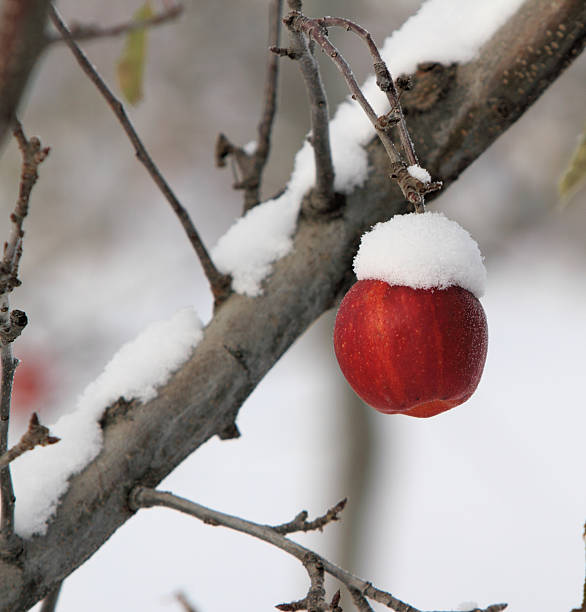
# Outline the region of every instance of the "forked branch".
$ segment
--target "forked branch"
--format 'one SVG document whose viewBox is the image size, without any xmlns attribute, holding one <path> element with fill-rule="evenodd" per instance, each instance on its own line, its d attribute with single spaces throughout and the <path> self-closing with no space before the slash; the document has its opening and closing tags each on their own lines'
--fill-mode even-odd
<svg viewBox="0 0 586 612">
<path fill-rule="evenodd" d="M 415 208 L 417 212 L 424 212 L 424 198 L 426 194 L 441 188 L 441 182 L 423 181 L 409 172 L 409 168 L 418 166 L 418 162 L 401 107 L 398 93 L 389 70 L 369 32 L 357 24 L 347 19 L 331 17 L 319 19 L 308 18 L 298 10 L 292 10 L 283 21 L 292 32 L 305 33 L 311 40 L 315 41 L 334 63 L 345 79 L 353 98 L 358 102 L 373 125 L 390 159 L 393 170 L 391 177 L 396 180 L 405 197 Z M 362 92 L 348 63 L 336 47 L 329 41 L 327 28 L 333 26 L 343 28 L 360 36 L 366 43 L 373 58 L 373 64 L 378 86 L 387 96 L 391 110 L 379 117 Z M 396 126 L 398 128 L 401 147 L 407 160 L 404 162 L 393 141 L 392 133 Z"/>
<path fill-rule="evenodd" d="M 369 582 L 359 578 L 337 566 L 313 551 L 283 536 L 281 531 L 290 532 L 289 526 L 299 523 L 304 523 L 307 517 L 305 512 L 299 514 L 292 522 L 277 526 L 263 525 L 217 511 L 167 492 L 160 492 L 149 488 L 138 486 L 129 495 L 129 505 L 132 510 L 160 506 L 170 508 L 197 518 L 207 524 L 215 526 L 223 526 L 253 536 L 277 547 L 298 559 L 306 568 L 310 577 L 311 585 L 308 595 L 305 599 L 293 604 L 281 604 L 280 609 L 307 609 L 315 610 L 328 609 L 321 606 L 325 602 L 323 588 L 323 572 L 337 578 L 351 593 L 355 602 L 362 601 L 366 602 L 366 598 L 376 601 L 397 612 L 421 612 L 414 607 L 375 587 Z M 346 500 L 335 506 L 323 516 L 312 522 L 317 530 L 337 518 Z M 477 610 L 472 612 L 500 612 L 506 608 L 506 604 L 496 604 L 484 610 Z M 305 608 L 294 606 L 306 604 Z M 335 607 L 338 603 L 334 597 Z"/>
</svg>

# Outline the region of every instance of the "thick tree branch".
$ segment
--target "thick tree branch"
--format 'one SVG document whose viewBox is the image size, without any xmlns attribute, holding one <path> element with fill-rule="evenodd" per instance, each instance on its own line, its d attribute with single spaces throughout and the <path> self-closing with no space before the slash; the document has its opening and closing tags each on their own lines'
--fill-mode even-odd
<svg viewBox="0 0 586 612">
<path fill-rule="evenodd" d="M 291 254 L 277 262 L 261 296 L 255 299 L 233 294 L 216 313 L 192 357 L 159 392 L 155 399 L 139 406 L 134 401 L 121 410 L 111 407 L 103 417 L 104 450 L 85 470 L 71 479 L 71 485 L 45 535 L 26 541 L 26 554 L 18 564 L 0 561 L 0 610 L 22 612 L 49 592 L 54 586 L 88 558 L 132 513 L 127 504 L 128 493 L 137 485 L 153 487 L 187 456 L 212 436 L 230 428 L 242 403 L 276 361 L 316 318 L 333 305 L 352 280 L 351 261 L 361 233 L 371 225 L 406 209 L 403 195 L 388 182 L 389 161 L 380 144 L 375 140 L 367 147 L 372 171 L 364 186 L 348 195 L 343 215 L 326 223 L 310 219 L 300 219 Z M 532 0 L 486 44 L 478 59 L 464 66 L 444 67 L 437 71 L 423 68 L 415 75 L 414 90 L 403 95 L 402 105 L 410 110 L 410 132 L 423 165 L 447 184 L 457 179 L 458 175 L 514 122 L 584 48 L 583 0 L 564 0 L 554 5 L 547 0 Z M 428 79 L 438 77 L 440 87 L 429 87 Z"/>
</svg>

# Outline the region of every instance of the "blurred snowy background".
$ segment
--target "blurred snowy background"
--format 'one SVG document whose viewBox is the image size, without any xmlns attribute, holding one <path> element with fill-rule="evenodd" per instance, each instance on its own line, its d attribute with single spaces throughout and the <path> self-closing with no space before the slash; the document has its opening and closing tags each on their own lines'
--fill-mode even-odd
<svg viewBox="0 0 586 612">
<path fill-rule="evenodd" d="M 556 184 L 583 129 L 586 58 L 579 59 L 536 105 L 434 204 L 473 233 L 485 255 L 490 278 L 484 304 L 491 332 L 486 371 L 476 394 L 465 405 L 428 421 L 381 415 L 357 402 L 338 370 L 331 346 L 332 312 L 324 316 L 284 356 L 242 408 L 237 422 L 243 437 L 226 443 L 213 439 L 179 467 L 161 487 L 204 504 L 260 522 L 283 523 L 305 507 L 315 517 L 346 495 L 350 499 L 342 521 L 319 533 L 297 538 L 341 565 L 421 609 L 448 609 L 508 601 L 512 612 L 568 611 L 579 604 L 584 574 L 583 524 L 586 517 L 584 384 L 586 333 L 586 196 L 583 190 L 564 211 L 557 207 Z M 53 149 L 42 169 L 27 225 L 20 287 L 11 302 L 28 313 L 30 325 L 14 347 L 22 361 L 15 433 L 35 408 L 48 423 L 59 413 L 72 410 L 77 396 L 119 347 L 151 322 L 193 303 L 205 322 L 211 316 L 211 298 L 198 263 L 174 216 L 136 159 L 116 120 L 64 47 L 54 47 L 41 62 L 21 117 L 28 135 L 37 135 Z M 266 1 L 188 3 L 181 21 L 152 31 L 143 103 L 129 111 L 151 154 L 187 208 L 210 248 L 240 213 L 241 195 L 231 190 L 231 171 L 213 168 L 213 145 L 219 130 L 240 144 L 254 139 L 264 77 L 266 22 Z M 63 585 L 59 612 L 111 610 L 162 612 L 182 610 L 174 595 L 181 590 L 199 610 L 271 610 L 274 604 L 303 597 L 307 587 L 306 574 L 297 561 L 263 543 L 160 509 L 141 511 Z M 285 59 L 282 66 L 278 116 L 263 195 L 269 196 L 285 184 L 309 124 L 305 96 L 296 66 Z M 358 20 L 380 41 L 420 6 L 416 0 L 306 1 L 308 15 L 338 14 Z M 66 19 L 107 24 L 125 20 L 141 3 L 61 0 L 59 7 Z M 18 185 L 19 154 L 11 142 L 0 160 L 1 217 L 5 236 Z M 123 40 L 86 43 L 87 52 L 110 84 Z M 367 74 L 369 57 L 350 37 L 336 37 L 361 81 Z M 347 93 L 335 68 L 324 64 L 324 77 L 332 109 Z"/>
</svg>

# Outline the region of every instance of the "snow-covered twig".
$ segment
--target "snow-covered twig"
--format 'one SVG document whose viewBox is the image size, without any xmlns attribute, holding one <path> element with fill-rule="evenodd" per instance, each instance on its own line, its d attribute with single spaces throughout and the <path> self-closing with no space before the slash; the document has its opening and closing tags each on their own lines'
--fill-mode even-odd
<svg viewBox="0 0 586 612">
<path fill-rule="evenodd" d="M 137 158 L 143 165 L 172 208 L 179 220 L 186 234 L 200 261 L 211 288 L 216 306 L 224 301 L 230 292 L 230 277 L 219 272 L 212 260 L 187 211 L 180 202 L 150 156 L 127 115 L 123 105 L 114 95 L 88 59 L 85 54 L 73 39 L 69 29 L 52 3 L 49 10 L 50 18 L 84 72 L 95 85 L 114 113 L 125 131 L 135 150 Z"/>
<path fill-rule="evenodd" d="M 130 492 L 128 504 L 134 510 L 159 506 L 170 508 L 197 518 L 207 524 L 215 526 L 223 526 L 253 536 L 277 547 L 298 559 L 307 568 L 311 581 L 311 588 L 305 601 L 313 606 L 305 608 L 315 610 L 321 609 L 318 604 L 325 594 L 321 592 L 323 582 L 320 576 L 324 572 L 336 578 L 352 592 L 360 594 L 363 599 L 368 598 L 378 602 L 397 612 L 421 612 L 414 607 L 375 587 L 370 583 L 344 570 L 313 551 L 285 537 L 273 526 L 260 524 L 214 510 L 167 492 L 160 492 L 146 487 L 138 486 Z M 496 604 L 483 611 L 477 610 L 473 612 L 500 612 L 506 608 L 506 604 Z"/>
<path fill-rule="evenodd" d="M 135 20 L 126 21 L 112 26 L 104 26 L 93 24 L 81 24 L 75 23 L 70 25 L 70 30 L 72 38 L 77 41 L 85 41 L 98 40 L 123 35 L 140 29 L 149 28 L 165 24 L 179 17 L 184 12 L 184 7 L 180 2 L 169 7 L 147 19 Z M 48 35 L 46 39 L 46 44 L 52 44 L 64 41 L 62 34 Z"/>
</svg>

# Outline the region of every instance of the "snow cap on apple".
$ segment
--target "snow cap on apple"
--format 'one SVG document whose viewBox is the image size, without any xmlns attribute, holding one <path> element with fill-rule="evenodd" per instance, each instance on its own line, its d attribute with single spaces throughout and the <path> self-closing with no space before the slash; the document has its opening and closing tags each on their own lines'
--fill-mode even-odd
<svg viewBox="0 0 586 612">
<path fill-rule="evenodd" d="M 368 404 L 385 413 L 398 413 L 419 417 L 430 417 L 461 404 L 471 396 L 479 383 L 486 357 L 488 336 L 486 318 L 478 298 L 485 292 L 486 272 L 478 245 L 463 228 L 440 213 L 427 212 L 395 216 L 389 221 L 378 224 L 363 237 L 353 265 L 358 280 L 342 300 L 336 319 L 334 334 L 334 348 L 342 372 L 356 393 Z"/>
</svg>

